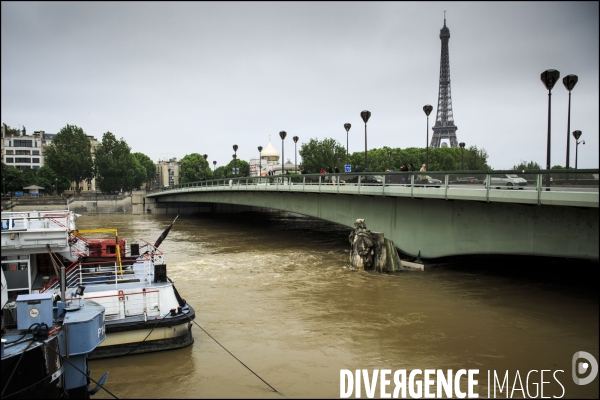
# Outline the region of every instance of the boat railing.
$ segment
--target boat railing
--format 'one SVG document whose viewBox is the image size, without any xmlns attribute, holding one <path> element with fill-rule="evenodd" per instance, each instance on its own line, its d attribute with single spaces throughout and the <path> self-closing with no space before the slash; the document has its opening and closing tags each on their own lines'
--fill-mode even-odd
<svg viewBox="0 0 600 400">
<path fill-rule="evenodd" d="M 20 231 L 27 230 L 67 230 L 70 224 L 70 215 L 69 211 L 48 213 L 35 211 L 37 212 L 2 212 L 2 222 L 1 231 L 11 231 L 16 230 Z"/>
<path fill-rule="evenodd" d="M 165 260 L 164 253 L 149 242 L 144 239 L 138 239 L 146 244 L 143 246 L 149 248 L 149 250 L 145 252 L 140 256 L 143 260 L 144 269 L 144 273 L 147 283 L 152 283 L 154 279 L 154 269 L 155 265 L 165 264 Z"/>
<path fill-rule="evenodd" d="M 144 319 L 157 317 L 161 315 L 160 302 L 160 292 L 158 289 L 140 288 L 142 289 L 122 290 L 118 290 L 113 294 L 99 294 L 91 293 L 88 295 L 84 295 L 84 299 L 93 300 L 105 307 L 105 316 L 106 320 L 128 319 L 127 318 L 143 316 Z M 165 312 L 169 310 L 162 310 Z"/>
</svg>

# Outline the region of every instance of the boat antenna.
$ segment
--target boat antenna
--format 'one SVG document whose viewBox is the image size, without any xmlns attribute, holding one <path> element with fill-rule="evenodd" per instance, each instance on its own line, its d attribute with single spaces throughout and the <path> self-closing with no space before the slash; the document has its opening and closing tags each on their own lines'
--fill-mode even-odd
<svg viewBox="0 0 600 400">
<path fill-rule="evenodd" d="M 169 233 L 175 222 L 179 216 L 179 214 L 178 214 L 173 221 L 160 236 L 157 240 L 154 245 L 155 248 L 158 248 L 161 243 L 162 243 Z"/>
</svg>

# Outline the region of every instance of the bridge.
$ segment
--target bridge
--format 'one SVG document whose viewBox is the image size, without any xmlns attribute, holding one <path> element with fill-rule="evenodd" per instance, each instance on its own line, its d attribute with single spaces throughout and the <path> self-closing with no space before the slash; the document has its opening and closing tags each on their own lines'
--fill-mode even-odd
<svg viewBox="0 0 600 400">
<path fill-rule="evenodd" d="M 208 205 L 226 204 L 277 209 L 319 218 L 351 227 L 357 218 L 364 218 L 369 230 L 383 233 L 405 254 L 426 259 L 469 254 L 528 255 L 599 260 L 599 213 L 598 170 L 543 171 L 512 171 L 428 172 L 426 177 L 418 172 L 309 175 L 284 175 L 265 177 L 245 177 L 234 179 L 218 179 L 179 185 L 172 188 L 147 193 L 145 201 L 157 211 L 172 204 L 194 203 Z"/>
</svg>

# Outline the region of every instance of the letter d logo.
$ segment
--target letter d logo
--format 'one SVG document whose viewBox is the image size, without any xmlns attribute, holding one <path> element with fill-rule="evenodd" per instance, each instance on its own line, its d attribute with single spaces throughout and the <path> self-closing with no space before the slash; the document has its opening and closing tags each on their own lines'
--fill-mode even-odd
<svg viewBox="0 0 600 400">
<path fill-rule="evenodd" d="M 596 377 L 598 373 L 598 364 L 596 359 L 591 354 L 584 351 L 579 351 L 574 354 L 572 360 L 572 377 L 575 384 L 580 385 L 586 385 L 592 382 Z M 577 374 L 584 374 L 587 370 L 591 365 L 591 371 L 589 375 L 585 378 L 578 378 Z M 577 360 L 581 358 L 587 360 L 587 362 L 579 362 L 577 366 Z"/>
</svg>

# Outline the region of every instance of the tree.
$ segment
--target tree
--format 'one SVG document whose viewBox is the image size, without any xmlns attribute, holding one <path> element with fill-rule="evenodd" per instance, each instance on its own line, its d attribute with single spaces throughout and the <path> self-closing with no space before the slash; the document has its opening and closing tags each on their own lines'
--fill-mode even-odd
<svg viewBox="0 0 600 400">
<path fill-rule="evenodd" d="M 7 136 L 12 135 L 18 135 L 20 134 L 19 130 L 15 128 L 11 128 L 11 127 L 4 123 L 3 124 L 4 128 Z"/>
<path fill-rule="evenodd" d="M 186 183 L 208 179 L 212 178 L 213 174 L 208 163 L 203 156 L 197 153 L 193 153 L 183 157 L 180 161 L 179 183 Z"/>
<path fill-rule="evenodd" d="M 228 178 L 229 177 L 234 177 L 233 170 L 235 164 L 240 172 L 237 175 L 237 177 L 244 177 L 249 176 L 249 163 L 243 160 L 239 159 L 238 158 L 236 162 L 232 159 L 225 167 L 225 172 Z"/>
<path fill-rule="evenodd" d="M 145 180 L 145 170 L 137 160 L 130 152 L 130 148 L 123 139 L 117 140 L 112 132 L 106 132 L 103 136 L 102 141 L 96 149 L 95 156 L 96 174 L 96 178 L 98 186 L 102 192 L 108 193 L 121 190 L 131 190 L 138 184 L 140 179 Z"/>
<path fill-rule="evenodd" d="M 44 156 L 45 164 L 59 175 L 65 177 L 75 183 L 77 193 L 81 193 L 80 183 L 93 178 L 94 170 L 94 162 L 92 157 L 90 140 L 82 129 L 74 125 L 66 125 L 57 133 L 52 142 L 44 151 Z"/>
<path fill-rule="evenodd" d="M 321 168 L 333 167 L 338 164 L 338 158 L 342 160 L 340 164 L 346 161 L 346 149 L 342 146 L 334 139 L 327 138 L 319 142 L 317 139 L 310 139 L 310 141 L 302 144 L 299 151 L 302 161 L 302 166 L 313 173 L 318 173 Z"/>
<path fill-rule="evenodd" d="M 155 180 L 156 172 L 156 166 L 152 160 L 146 155 L 139 152 L 137 152 L 132 154 L 132 155 L 144 169 L 144 176 L 145 174 L 144 182 L 152 182 Z"/>
<path fill-rule="evenodd" d="M 532 161 L 526 162 L 522 160 L 520 163 L 512 167 L 513 170 L 538 170 L 542 169 L 540 165 L 536 162 Z"/>
<path fill-rule="evenodd" d="M 23 173 L 19 168 L 9 167 L 2 162 L 2 175 L 5 193 L 11 192 L 12 194 L 16 191 L 22 191 L 24 186 L 26 186 L 25 181 L 25 177 Z"/>
</svg>

